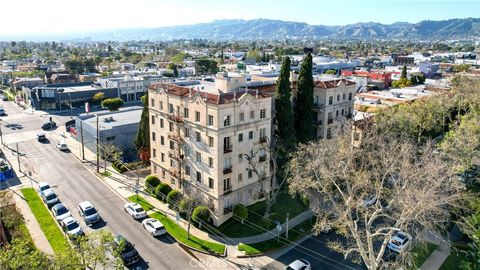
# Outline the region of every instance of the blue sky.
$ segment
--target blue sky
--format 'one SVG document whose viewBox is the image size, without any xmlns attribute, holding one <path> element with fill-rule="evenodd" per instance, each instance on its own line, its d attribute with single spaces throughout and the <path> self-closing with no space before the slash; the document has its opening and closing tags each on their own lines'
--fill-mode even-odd
<svg viewBox="0 0 480 270">
<path fill-rule="evenodd" d="M 408 0 L 277 0 L 126 0 L 79 0 L 75 1 L 57 0 L 9 0 L 1 3 L 2 14 L 0 30 L 0 35 L 9 35 L 77 32 L 110 29 L 146 27 L 155 27 L 198 23 L 211 21 L 217 19 L 246 19 L 263 18 L 305 22 L 310 24 L 341 25 L 359 22 L 371 22 L 391 23 L 400 21 L 405 22 L 417 22 L 423 20 L 439 20 L 453 18 L 480 17 L 480 0 L 422 0 L 418 1 Z"/>
</svg>

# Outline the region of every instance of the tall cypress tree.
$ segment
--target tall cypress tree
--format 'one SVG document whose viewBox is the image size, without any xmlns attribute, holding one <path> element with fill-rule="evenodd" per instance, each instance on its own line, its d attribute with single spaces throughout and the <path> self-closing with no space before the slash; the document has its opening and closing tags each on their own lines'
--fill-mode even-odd
<svg viewBox="0 0 480 270">
<path fill-rule="evenodd" d="M 407 77 L 407 69 L 405 64 L 402 69 L 401 75 L 401 79 L 406 79 Z"/>
<path fill-rule="evenodd" d="M 314 129 L 313 122 L 314 118 L 313 109 L 313 104 L 314 100 L 313 95 L 313 90 L 314 86 L 312 72 L 312 57 L 309 52 L 304 59 L 299 73 L 298 82 L 298 86 L 297 97 L 295 105 L 294 118 L 296 137 L 300 143 L 306 143 L 314 138 Z"/>
<path fill-rule="evenodd" d="M 145 162 L 148 162 L 150 158 L 150 141 L 149 114 L 148 101 L 149 103 L 148 90 L 145 95 L 141 99 L 143 103 L 143 110 L 142 112 L 138 131 L 136 136 L 134 142 L 137 148 L 138 154 L 141 160 Z"/>
<path fill-rule="evenodd" d="M 289 57 L 285 57 L 282 63 L 280 74 L 276 84 L 275 103 L 275 116 L 274 120 L 276 125 L 275 134 L 276 138 L 277 158 L 277 164 L 281 170 L 286 163 L 290 152 L 294 150 L 296 141 L 294 126 L 294 120 L 291 101 L 291 93 L 292 91 L 289 78 L 290 76 L 291 61 Z"/>
</svg>

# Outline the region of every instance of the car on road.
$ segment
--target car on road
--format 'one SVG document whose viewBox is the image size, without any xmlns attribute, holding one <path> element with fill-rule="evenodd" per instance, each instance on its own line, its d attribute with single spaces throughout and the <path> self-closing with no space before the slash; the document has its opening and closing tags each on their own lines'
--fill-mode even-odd
<svg viewBox="0 0 480 270">
<path fill-rule="evenodd" d="M 46 182 L 41 182 L 39 183 L 38 184 L 38 192 L 40 193 L 44 191 L 44 190 L 51 189 L 50 185 Z"/>
<path fill-rule="evenodd" d="M 66 235 L 71 236 L 80 236 L 84 235 L 83 229 L 82 229 L 77 221 L 72 217 L 67 217 L 60 222 L 62 229 Z"/>
<path fill-rule="evenodd" d="M 4 108 L 0 108 L 0 116 L 7 116 L 6 112 L 5 112 Z"/>
<path fill-rule="evenodd" d="M 89 226 L 99 221 L 100 220 L 100 216 L 98 212 L 89 201 L 86 201 L 79 203 L 78 208 L 79 215 L 84 218 L 85 223 Z"/>
<path fill-rule="evenodd" d="M 68 149 L 68 145 L 67 147 L 66 143 L 62 142 L 58 142 L 56 145 L 57 148 L 61 151 L 67 151 Z"/>
<path fill-rule="evenodd" d="M 38 133 L 37 136 L 37 140 L 38 142 L 42 142 L 47 141 L 46 134 L 44 133 Z"/>
<path fill-rule="evenodd" d="M 139 219 L 143 218 L 147 216 L 145 211 L 139 204 L 135 203 L 128 203 L 124 205 L 124 210 L 135 219 Z"/>
<path fill-rule="evenodd" d="M 56 220 L 60 222 L 62 220 L 68 217 L 71 217 L 71 214 L 68 208 L 61 203 L 58 203 L 53 206 L 51 210 Z"/>
<path fill-rule="evenodd" d="M 139 261 L 140 257 L 137 250 L 135 248 L 133 244 L 131 243 L 121 235 L 117 235 L 115 238 L 115 243 L 121 247 L 120 254 L 125 265 L 131 265 Z"/>
<path fill-rule="evenodd" d="M 311 266 L 310 262 L 304 259 L 299 259 L 297 260 L 296 260 L 290 264 L 284 269 L 288 270 L 311 270 Z"/>
<path fill-rule="evenodd" d="M 4 101 L 8 101 L 9 100 L 7 96 L 2 95 L 2 100 Z"/>
<path fill-rule="evenodd" d="M 48 121 L 50 122 L 46 122 L 42 124 L 41 128 L 45 130 L 47 130 L 54 129 L 56 126 L 56 122 L 52 121 Z"/>
<path fill-rule="evenodd" d="M 163 225 L 159 220 L 152 218 L 148 218 L 142 221 L 142 223 L 143 227 L 153 236 L 158 236 L 162 235 L 166 233 L 165 227 Z"/>
<path fill-rule="evenodd" d="M 399 253 L 403 252 L 406 248 L 410 245 L 412 238 L 409 234 L 402 232 L 397 232 L 390 240 L 388 244 L 388 248 L 393 251 Z"/>
<path fill-rule="evenodd" d="M 47 189 L 43 191 L 42 190 L 41 195 L 42 199 L 47 206 L 49 208 L 56 204 L 60 202 L 59 198 L 58 197 L 52 189 Z"/>
</svg>

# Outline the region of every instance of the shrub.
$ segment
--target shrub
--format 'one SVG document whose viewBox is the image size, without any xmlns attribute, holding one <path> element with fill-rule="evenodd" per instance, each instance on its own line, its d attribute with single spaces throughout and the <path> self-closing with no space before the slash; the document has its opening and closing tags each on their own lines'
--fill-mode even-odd
<svg viewBox="0 0 480 270">
<path fill-rule="evenodd" d="M 158 199 L 164 201 L 168 194 L 172 189 L 168 184 L 164 183 L 160 183 L 156 188 L 155 190 L 155 194 L 157 198 Z"/>
<path fill-rule="evenodd" d="M 112 166 L 117 172 L 122 173 L 126 172 L 127 170 L 127 168 L 121 163 L 116 161 L 112 163 Z"/>
<path fill-rule="evenodd" d="M 243 221 L 248 218 L 248 214 L 249 214 L 247 207 L 241 204 L 238 204 L 234 206 L 233 213 L 236 218 L 240 219 L 242 224 L 243 224 Z"/>
<path fill-rule="evenodd" d="M 115 111 L 119 109 L 124 103 L 122 99 L 118 98 L 108 98 L 110 99 L 106 99 L 101 102 L 101 106 L 108 109 L 110 111 Z"/>
<path fill-rule="evenodd" d="M 171 208 L 172 208 L 176 209 L 178 204 L 181 199 L 182 195 L 181 194 L 178 190 L 172 190 L 168 193 L 167 198 L 167 202 Z"/>
<path fill-rule="evenodd" d="M 156 188 L 160 183 L 160 182 L 159 178 L 155 175 L 149 175 L 148 177 L 147 175 L 145 182 L 146 182 L 146 186 L 148 189 L 152 189 L 152 190 Z"/>
<path fill-rule="evenodd" d="M 205 206 L 197 206 L 194 210 L 192 215 L 192 219 L 200 225 L 201 228 L 202 221 L 203 222 L 207 222 L 209 221 L 210 215 L 209 209 Z"/>
</svg>

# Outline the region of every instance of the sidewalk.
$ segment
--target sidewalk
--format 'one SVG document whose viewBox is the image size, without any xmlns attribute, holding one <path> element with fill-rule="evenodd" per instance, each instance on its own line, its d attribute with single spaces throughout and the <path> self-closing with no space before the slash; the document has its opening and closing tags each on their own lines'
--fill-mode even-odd
<svg viewBox="0 0 480 270">
<path fill-rule="evenodd" d="M 265 241 L 277 237 L 277 230 L 275 229 L 256 236 L 238 238 L 218 237 L 215 232 L 209 233 L 199 229 L 191 225 L 190 230 L 191 234 L 201 239 L 213 242 L 225 244 L 227 247 L 227 256 L 236 257 L 238 243 L 253 243 Z M 126 200 L 130 196 L 135 194 L 134 190 L 136 183 L 136 179 L 127 177 L 115 171 L 111 166 L 107 166 L 107 171 L 112 175 L 108 176 L 98 176 L 114 191 Z M 58 140 L 65 141 L 74 156 L 88 168 L 91 172 L 96 172 L 96 165 L 93 161 L 96 159 L 96 155 L 85 147 L 85 160 L 81 160 L 81 144 L 69 135 L 65 137 L 60 134 L 55 133 Z M 173 220 L 177 220 L 177 212 L 169 208 L 167 204 L 163 203 L 149 194 L 140 190 L 140 195 L 157 209 Z M 312 216 L 312 212 L 308 210 L 289 220 L 289 229 L 297 225 L 308 219 Z M 188 226 L 188 221 L 180 217 L 179 224 L 186 230 Z M 140 183 L 141 189 L 144 189 L 144 179 L 140 179 Z M 286 230 L 286 223 L 282 223 L 282 231 Z M 104 171 L 103 166 L 103 162 L 100 162 L 101 167 L 100 172 Z"/>
<path fill-rule="evenodd" d="M 425 261 L 420 268 L 422 270 L 438 270 L 443 263 L 450 254 L 450 247 L 447 240 L 442 237 L 431 232 L 424 232 L 424 237 L 427 242 L 437 245 L 437 247 L 432 253 Z"/>
</svg>

